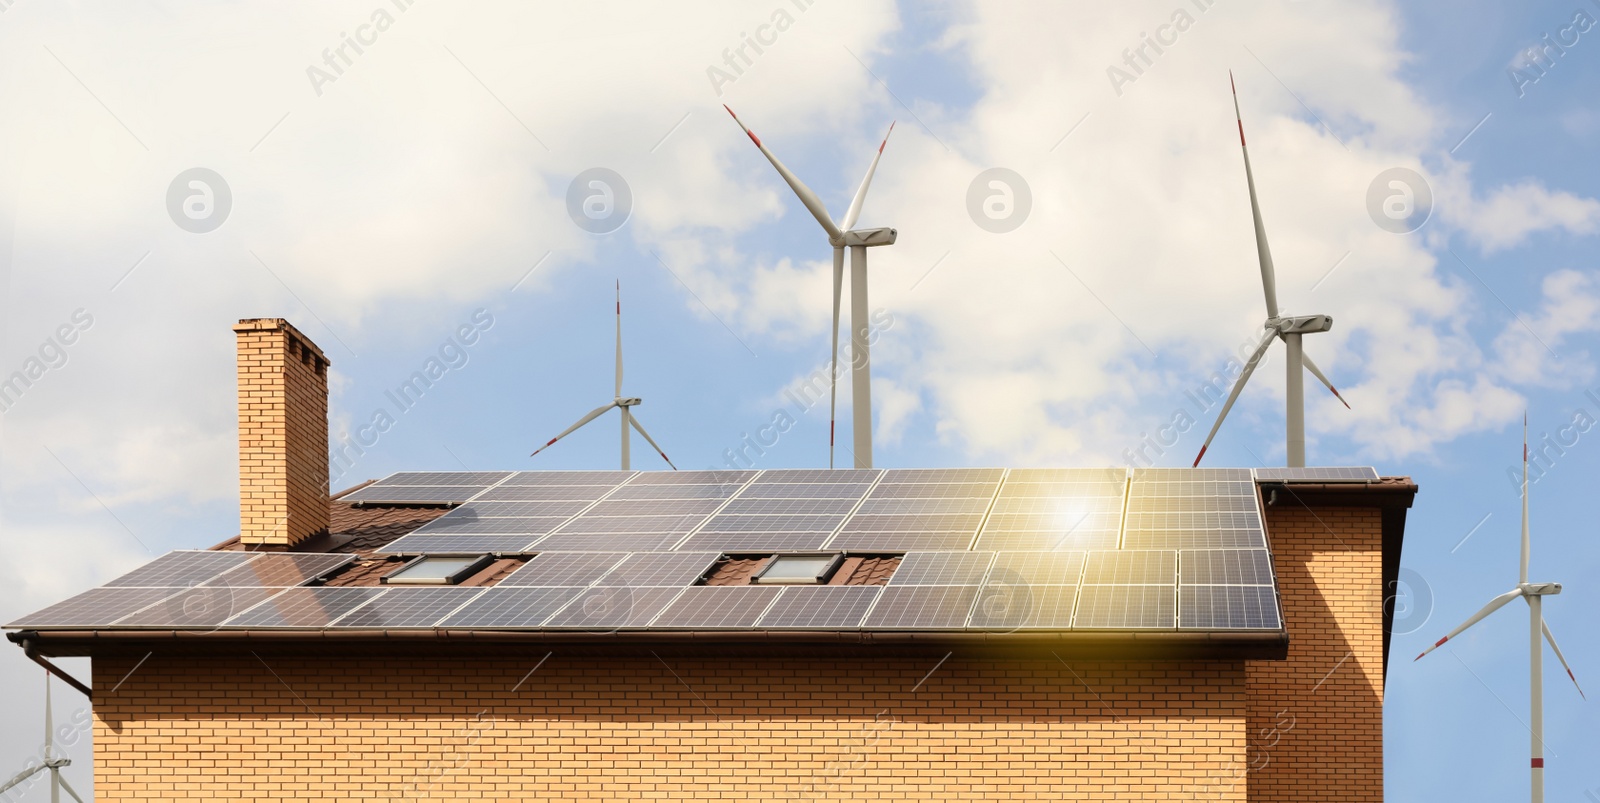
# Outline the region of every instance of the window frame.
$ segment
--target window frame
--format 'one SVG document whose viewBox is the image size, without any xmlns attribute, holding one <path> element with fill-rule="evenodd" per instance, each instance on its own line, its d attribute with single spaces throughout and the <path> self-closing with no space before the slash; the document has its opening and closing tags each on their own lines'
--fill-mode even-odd
<svg viewBox="0 0 1600 803">
<path fill-rule="evenodd" d="M 495 555 L 486 553 L 478 555 L 421 555 L 407 561 L 399 567 L 387 573 L 380 578 L 380 583 L 384 585 L 437 585 L 450 586 L 459 585 L 461 581 L 483 570 L 495 560 Z M 430 560 L 457 560 L 476 557 L 457 571 L 441 577 L 435 577 L 410 579 L 403 577 L 404 573 Z"/>
<path fill-rule="evenodd" d="M 844 561 L 845 555 L 841 552 L 786 552 L 774 554 L 762 569 L 751 577 L 751 584 L 772 585 L 825 585 Z M 785 558 L 826 558 L 830 559 L 817 574 L 809 578 L 768 578 L 767 574 Z"/>
</svg>

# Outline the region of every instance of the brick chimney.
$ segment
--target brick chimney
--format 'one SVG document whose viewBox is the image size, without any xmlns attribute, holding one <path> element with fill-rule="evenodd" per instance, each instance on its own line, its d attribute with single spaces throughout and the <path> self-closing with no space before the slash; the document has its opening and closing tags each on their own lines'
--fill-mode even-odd
<svg viewBox="0 0 1600 803">
<path fill-rule="evenodd" d="M 234 326 L 237 342 L 241 531 L 241 543 L 270 548 L 288 548 L 329 529 L 327 377 L 328 359 L 316 345 L 283 318 L 244 319 Z"/>
</svg>

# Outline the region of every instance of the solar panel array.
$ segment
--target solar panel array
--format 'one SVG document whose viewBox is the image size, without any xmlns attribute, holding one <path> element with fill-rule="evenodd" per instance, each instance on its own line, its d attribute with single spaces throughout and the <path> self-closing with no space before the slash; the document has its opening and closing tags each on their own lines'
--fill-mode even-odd
<svg viewBox="0 0 1600 803">
<path fill-rule="evenodd" d="M 292 628 L 680 629 L 1055 630 L 1275 630 L 1283 627 L 1256 482 L 1371 481 L 1372 469 L 1249 470 L 1245 469 L 898 469 L 886 470 L 419 472 L 396 474 L 344 498 L 376 504 L 451 504 L 451 512 L 382 548 L 391 555 L 521 553 L 534 556 L 493 588 L 436 587 L 304 588 L 339 567 L 352 556 L 208 551 L 171 553 L 108 584 L 12 623 L 11 627 Z M 813 551 L 903 555 L 898 567 L 884 586 L 697 586 L 722 555 Z"/>
</svg>

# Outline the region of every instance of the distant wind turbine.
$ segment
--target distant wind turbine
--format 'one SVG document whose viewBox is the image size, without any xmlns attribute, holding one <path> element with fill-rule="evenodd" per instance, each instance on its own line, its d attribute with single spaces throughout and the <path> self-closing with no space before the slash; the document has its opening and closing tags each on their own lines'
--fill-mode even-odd
<svg viewBox="0 0 1600 803">
<path fill-rule="evenodd" d="M 630 470 L 630 426 L 638 432 L 675 471 L 675 466 L 646 431 L 631 412 L 631 407 L 641 404 L 643 399 L 636 397 L 623 397 L 622 392 L 623 370 L 623 358 L 621 334 L 620 280 L 617 284 L 616 318 L 616 359 L 614 400 L 590 412 L 570 427 L 553 438 L 530 455 L 534 456 L 555 443 L 613 408 L 619 409 L 621 413 L 621 469 Z"/>
<path fill-rule="evenodd" d="M 1194 462 L 1197 467 L 1219 428 L 1264 354 L 1275 340 L 1282 339 L 1286 348 L 1286 372 L 1287 464 L 1291 467 L 1305 467 L 1304 388 L 1302 366 L 1324 384 L 1348 409 L 1349 405 L 1311 359 L 1303 352 L 1301 339 L 1304 334 L 1330 331 L 1333 322 L 1330 315 L 1315 315 L 1280 317 L 1277 300 L 1274 269 L 1255 188 L 1243 130 L 1236 89 L 1230 71 L 1230 84 L 1232 88 L 1252 212 L 1261 274 L 1268 316 L 1264 324 L 1265 334 L 1241 372 Z"/>
<path fill-rule="evenodd" d="M 834 466 L 834 437 L 836 409 L 838 334 L 845 247 L 849 247 L 851 257 L 852 423 L 855 468 L 872 468 L 869 322 L 866 248 L 894 244 L 898 232 L 892 228 L 853 230 L 888 138 L 894 127 L 892 123 L 860 184 L 842 221 L 836 223 L 830 216 L 820 198 L 786 167 L 738 117 L 725 105 L 731 116 L 773 166 L 824 230 L 833 249 L 833 305 L 832 348 L 830 360 L 830 393 L 829 468 Z"/>
<path fill-rule="evenodd" d="M 1495 598 L 1465 622 L 1417 656 L 1418 660 L 1502 607 L 1513 599 L 1520 597 L 1528 604 L 1530 611 L 1531 794 L 1533 803 L 1543 803 L 1544 779 L 1542 700 L 1542 653 L 1541 634 L 1550 646 L 1582 697 L 1586 699 L 1542 614 L 1542 596 L 1561 594 L 1562 584 L 1553 582 L 1533 583 L 1528 582 L 1530 554 L 1530 530 L 1529 526 L 1527 420 L 1525 415 L 1524 423 L 1522 501 L 1521 550 L 1519 582 L 1517 587 Z"/>
<path fill-rule="evenodd" d="M 0 794 L 4 794 L 37 773 L 48 769 L 51 774 L 50 798 L 52 803 L 59 803 L 61 789 L 65 789 L 70 796 L 79 803 L 83 803 L 82 799 L 60 774 L 60 768 L 71 765 L 71 760 L 64 757 L 53 757 L 53 743 L 54 739 L 52 710 L 50 690 L 50 675 L 46 671 L 45 732 L 45 741 L 43 747 L 43 763 L 26 769 L 9 779 L 4 785 L 0 785 Z"/>
</svg>

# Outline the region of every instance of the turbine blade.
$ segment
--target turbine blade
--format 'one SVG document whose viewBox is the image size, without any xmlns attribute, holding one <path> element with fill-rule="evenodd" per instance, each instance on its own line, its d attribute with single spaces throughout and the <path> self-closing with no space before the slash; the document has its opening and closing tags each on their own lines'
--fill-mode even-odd
<svg viewBox="0 0 1600 803">
<path fill-rule="evenodd" d="M 1311 373 L 1327 387 L 1341 402 L 1347 409 L 1351 409 L 1348 403 L 1315 364 L 1310 357 L 1302 351 L 1302 361 L 1307 370 Z"/>
<path fill-rule="evenodd" d="M 832 291 L 833 311 L 831 335 L 830 368 L 830 417 L 829 440 L 829 467 L 834 469 L 837 387 L 838 374 L 837 365 L 842 279 L 843 279 L 844 251 L 842 246 L 833 248 L 833 284 Z"/>
<path fill-rule="evenodd" d="M 83 803 L 82 799 L 68 783 L 66 779 L 61 775 L 58 769 L 54 774 L 55 779 L 68 793 L 73 799 L 79 803 Z"/>
<path fill-rule="evenodd" d="M 1523 591 L 1519 588 L 1507 592 L 1495 598 L 1465 622 L 1419 654 L 1415 660 L 1419 660 L 1426 655 L 1467 629 L 1512 600 L 1521 596 Z"/>
<path fill-rule="evenodd" d="M 834 223 L 820 199 L 772 153 L 750 129 L 743 124 L 730 108 L 724 105 L 726 109 L 799 198 L 804 206 L 810 211 L 832 240 L 838 240 L 842 235 L 842 229 Z"/>
<path fill-rule="evenodd" d="M 1528 426 L 1527 414 L 1525 410 L 1524 420 L 1523 445 L 1523 480 L 1521 490 L 1521 542 L 1520 565 L 1520 582 L 1524 583 L 1528 582 L 1528 577 L 1531 552 L 1529 519 L 1528 446 L 1527 430 Z"/>
<path fill-rule="evenodd" d="M 1276 330 L 1269 330 L 1242 370 L 1206 439 L 1193 465 L 1198 465 L 1234 403 L 1264 354 L 1277 336 Z"/>
<path fill-rule="evenodd" d="M 532 453 L 530 457 L 536 455 L 555 443 L 611 409 L 619 405 L 614 401 L 592 411 Z"/>
<path fill-rule="evenodd" d="M 1586 700 L 1586 696 L 1578 683 L 1572 670 L 1563 655 L 1547 623 L 1541 618 L 1541 625 L 1545 639 L 1550 645 L 1575 686 L 1578 690 L 1582 698 Z"/>
<path fill-rule="evenodd" d="M 1230 87 L 1233 91 L 1233 96 L 1239 130 L 1253 218 L 1256 242 L 1266 304 L 1269 318 L 1274 319 L 1279 317 L 1275 283 L 1275 273 L 1259 205 L 1243 130 L 1236 88 L 1230 70 Z"/>
<path fill-rule="evenodd" d="M 0 793 L 5 793 L 23 781 L 42 771 L 47 770 L 46 765 L 39 764 L 20 772 L 7 781 L 4 785 L 0 785 Z"/>
<path fill-rule="evenodd" d="M 629 420 L 632 425 L 644 438 L 673 469 L 677 471 L 676 467 L 641 425 L 636 414 L 629 416 Z"/>
<path fill-rule="evenodd" d="M 46 670 L 45 675 L 46 685 L 44 726 L 45 724 L 45 737 L 43 745 L 43 754 L 46 761 L 50 760 L 52 756 L 53 736 L 53 717 L 50 672 Z"/>
<path fill-rule="evenodd" d="M 888 132 L 877 150 L 840 226 L 843 231 L 848 231 L 853 228 L 859 217 L 864 201 L 885 146 L 894 126 L 893 121 Z"/>
<path fill-rule="evenodd" d="M 616 357 L 615 380 L 615 395 L 620 398 L 622 394 L 623 372 L 623 362 L 620 303 L 620 279 L 616 286 Z"/>
</svg>

